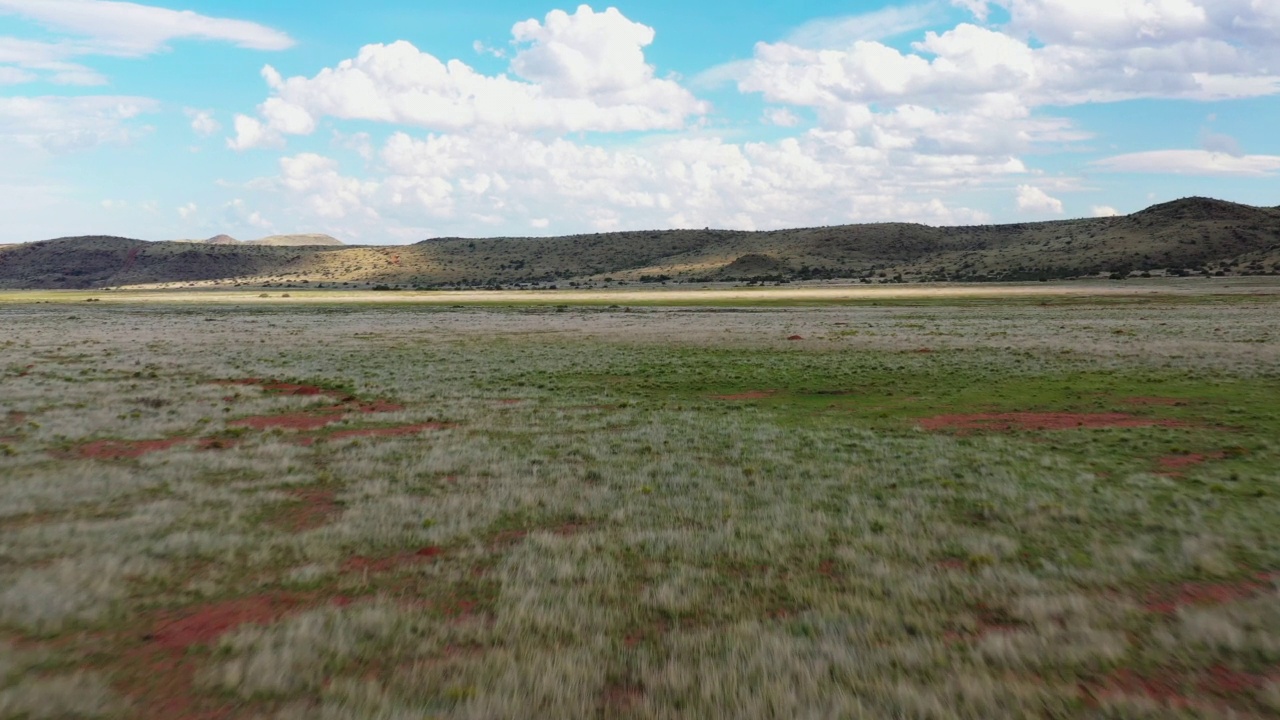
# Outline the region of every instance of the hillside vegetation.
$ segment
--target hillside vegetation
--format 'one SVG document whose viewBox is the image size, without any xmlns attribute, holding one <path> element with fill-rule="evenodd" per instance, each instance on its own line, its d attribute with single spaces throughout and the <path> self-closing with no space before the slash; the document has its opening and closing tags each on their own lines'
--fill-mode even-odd
<svg viewBox="0 0 1280 720">
<path fill-rule="evenodd" d="M 1280 274 L 1280 208 L 1259 208 L 1200 197 L 1161 204 L 1125 217 L 988 226 L 944 227 L 891 223 L 755 232 L 712 230 L 639 231 L 543 238 L 437 238 L 408 246 L 278 245 L 261 244 L 152 242 L 114 237 L 72 237 L 0 248 L 0 288 L 87 288 L 147 285 L 336 285 L 414 287 L 580 284 L 607 282 L 753 281 L 766 282 L 838 278 L 861 279 L 868 282 L 1033 280 L 1135 274 Z"/>
</svg>

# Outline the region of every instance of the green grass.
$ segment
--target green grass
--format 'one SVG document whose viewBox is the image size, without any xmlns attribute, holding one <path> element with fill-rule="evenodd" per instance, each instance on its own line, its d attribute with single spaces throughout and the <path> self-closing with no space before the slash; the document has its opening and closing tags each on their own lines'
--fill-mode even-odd
<svg viewBox="0 0 1280 720">
<path fill-rule="evenodd" d="M 69 319 L 66 306 L 6 306 L 0 380 L 0 511 L 0 717 L 194 717 L 206 712 L 246 718 L 801 717 L 1266 717 L 1280 710 L 1279 566 L 1280 346 L 1270 302 L 1179 301 L 1166 304 L 955 304 L 756 309 L 746 312 L 367 307 L 98 305 Z M 210 383 L 244 376 L 310 384 L 406 405 L 393 413 L 351 414 L 316 431 L 253 431 L 232 424 L 249 416 L 321 411 L 335 400 Z M 1181 425 L 1009 432 L 924 431 L 921 418 L 977 412 L 1123 413 Z M 98 461 L 77 455 L 89 441 L 192 440 L 142 457 Z M 406 437 L 330 438 L 341 432 L 432 422 L 451 426 Z M 1191 453 L 1206 458 L 1171 470 L 1160 459 Z M 750 401 L 715 398 L 764 389 L 772 393 Z M 1165 398 L 1178 404 L 1131 404 L 1130 398 Z M 203 437 L 227 442 L 223 449 L 200 450 Z M 316 496 L 315 518 L 294 526 Z"/>
</svg>

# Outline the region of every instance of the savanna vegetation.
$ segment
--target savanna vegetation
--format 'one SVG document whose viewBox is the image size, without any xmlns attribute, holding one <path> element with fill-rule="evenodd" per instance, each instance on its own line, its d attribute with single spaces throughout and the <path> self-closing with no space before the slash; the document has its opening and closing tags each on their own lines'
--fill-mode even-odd
<svg viewBox="0 0 1280 720">
<path fill-rule="evenodd" d="M 176 718 L 1263 718 L 1280 712 L 1280 330 L 1280 285 L 1261 282 L 1232 290 L 1118 295 L 869 296 L 832 304 L 801 298 L 769 303 L 687 303 L 548 295 L 544 303 L 320 303 L 276 296 L 214 303 L 13 294 L 0 307 L 0 718 Z"/>
</svg>

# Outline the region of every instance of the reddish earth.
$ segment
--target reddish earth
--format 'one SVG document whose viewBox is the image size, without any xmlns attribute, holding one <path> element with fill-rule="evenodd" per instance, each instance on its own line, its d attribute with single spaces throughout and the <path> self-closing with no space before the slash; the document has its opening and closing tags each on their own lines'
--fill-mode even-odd
<svg viewBox="0 0 1280 720">
<path fill-rule="evenodd" d="M 35 364 L 27 364 L 22 370 L 18 372 L 17 377 L 24 377 L 28 376 L 35 367 Z"/>
<path fill-rule="evenodd" d="M 4 423 L 10 425 L 17 425 L 21 424 L 27 420 L 28 416 L 27 414 L 15 411 L 8 411 L 5 416 Z"/>
<path fill-rule="evenodd" d="M 1168 455 L 1157 459 L 1157 464 L 1166 474 L 1179 475 L 1181 470 L 1213 460 L 1221 460 L 1229 456 L 1226 452 L 1217 452 L 1209 454 L 1197 454 L 1193 453 Z"/>
<path fill-rule="evenodd" d="M 314 598 L 284 593 L 273 593 L 209 604 L 188 610 L 180 616 L 163 618 L 157 622 L 155 628 L 146 639 L 160 648 L 185 651 L 193 646 L 210 644 L 220 636 L 243 625 L 252 624 L 268 624 L 300 610 L 314 602 Z"/>
<path fill-rule="evenodd" d="M 753 391 L 748 391 L 741 393 L 712 396 L 711 399 L 733 401 L 768 399 L 776 395 L 779 392 L 775 390 L 757 390 Z"/>
<path fill-rule="evenodd" d="M 953 570 L 963 570 L 968 568 L 968 563 L 963 558 L 947 558 L 938 562 L 937 566 L 944 569 Z"/>
<path fill-rule="evenodd" d="M 318 386 L 268 381 L 257 378 L 238 379 L 214 381 L 218 384 L 229 385 L 260 386 L 266 393 L 289 396 L 322 396 L 338 399 L 340 404 L 316 410 L 242 418 L 231 422 L 231 426 L 248 427 L 260 430 L 279 429 L 302 431 L 307 430 L 316 430 L 339 421 L 347 413 L 359 413 L 368 414 L 397 412 L 406 409 L 403 405 L 383 400 L 363 401 L 343 391 L 327 389 Z M 223 399 L 230 401 L 233 397 Z"/>
<path fill-rule="evenodd" d="M 404 552 L 379 558 L 373 558 L 362 556 L 353 556 L 342 564 L 342 572 L 370 572 L 377 573 L 390 571 L 402 566 L 428 561 L 443 555 L 443 550 L 436 546 L 428 546 L 415 551 Z"/>
<path fill-rule="evenodd" d="M 1158 669 L 1144 674 L 1127 668 L 1118 669 L 1097 680 L 1081 684 L 1078 689 L 1085 700 L 1095 705 L 1103 700 L 1129 696 L 1144 696 L 1168 708 L 1191 709 L 1213 712 L 1249 699 L 1258 689 L 1280 678 L 1280 669 L 1267 674 L 1246 673 L 1219 665 L 1203 670 L 1192 671 L 1169 668 Z"/>
<path fill-rule="evenodd" d="M 497 404 L 507 406 L 522 404 L 523 400 L 522 399 L 514 398 L 508 398 L 506 399 L 500 399 Z"/>
<path fill-rule="evenodd" d="M 246 417 L 227 423 L 233 427 L 248 427 L 259 430 L 266 430 L 276 428 L 290 430 L 316 430 L 342 420 L 343 416 L 339 414 L 317 414 L 302 412 L 276 415 Z"/>
<path fill-rule="evenodd" d="M 81 458 L 103 460 L 134 459 L 155 452 L 159 452 L 188 441 L 188 438 L 170 438 L 157 440 L 135 441 L 103 440 L 88 443 L 77 448 L 76 452 Z"/>
<path fill-rule="evenodd" d="M 797 335 L 792 335 L 787 338 L 788 341 L 797 341 L 804 340 L 803 336 Z"/>
<path fill-rule="evenodd" d="M 644 687 L 638 683 L 620 682 L 609 682 L 604 689 L 601 699 L 603 714 L 608 717 L 618 713 L 627 713 L 643 701 L 645 693 Z"/>
<path fill-rule="evenodd" d="M 290 492 L 297 501 L 274 518 L 273 524 L 292 532 L 300 532 L 323 526 L 329 523 L 331 518 L 342 511 L 342 506 L 336 502 L 334 491 L 329 489 L 301 489 Z"/>
<path fill-rule="evenodd" d="M 1184 583 L 1173 587 L 1148 592 L 1144 602 L 1144 608 L 1150 612 L 1162 614 L 1175 614 L 1180 607 L 1220 605 L 1247 599 L 1266 593 L 1275 591 L 1275 581 L 1280 578 L 1280 573 L 1258 573 L 1251 579 L 1228 583 Z"/>
<path fill-rule="evenodd" d="M 931 354 L 935 352 L 932 348 L 922 347 L 915 350 L 914 352 L 918 354 Z"/>
<path fill-rule="evenodd" d="M 918 419 L 917 423 L 926 430 L 934 431 L 947 430 L 1001 432 L 1017 430 L 1029 431 L 1038 430 L 1091 429 L 1105 428 L 1164 427 L 1186 427 L 1186 423 L 1174 420 L 1142 417 L 1119 413 L 1014 412 L 1010 413 L 994 413 L 943 415 Z"/>
<path fill-rule="evenodd" d="M 117 687 L 134 702 L 133 717 L 155 720 L 222 720 L 238 716 L 236 707 L 219 698 L 201 696 L 194 691 L 195 678 L 200 666 L 201 654 L 189 652 L 194 647 L 211 645 L 222 635 L 248 624 L 267 624 L 317 605 L 318 597 L 274 593 L 208 604 L 175 612 L 163 613 L 151 622 L 152 630 L 141 637 L 142 644 L 126 652 L 117 664 Z M 344 598 L 334 598 L 333 603 L 340 605 L 350 602 Z"/>
</svg>

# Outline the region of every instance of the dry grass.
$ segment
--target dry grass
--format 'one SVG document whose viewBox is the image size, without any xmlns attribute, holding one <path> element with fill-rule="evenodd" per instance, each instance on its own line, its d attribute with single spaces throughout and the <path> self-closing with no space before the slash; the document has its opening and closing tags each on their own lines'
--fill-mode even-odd
<svg viewBox="0 0 1280 720">
<path fill-rule="evenodd" d="M 937 294 L 902 304 L 755 308 L 509 308 L 169 302 L 2 306 L 0 352 L 0 637 L 0 717 L 240 718 L 813 717 L 1264 717 L 1275 712 L 1280 678 L 1277 415 L 1265 398 L 1280 386 L 1280 344 L 1271 295 L 1209 297 L 1181 291 L 1147 301 L 1077 298 L 999 303 Z M 921 432 L 917 419 L 961 410 L 1122 411 L 1179 420 L 1170 427 L 978 434 Z M 258 431 L 235 422 L 244 417 L 328 413 L 341 416 L 324 428 Z M 85 457 L 90 442 L 185 441 L 133 457 Z M 1215 459 L 1161 475 L 1158 456 L 1193 451 Z M 330 395 L 274 393 L 246 377 L 326 387 Z M 350 432 L 427 425 L 411 434 L 350 436 Z M 376 400 L 404 405 L 376 413 L 351 409 Z"/>
</svg>

